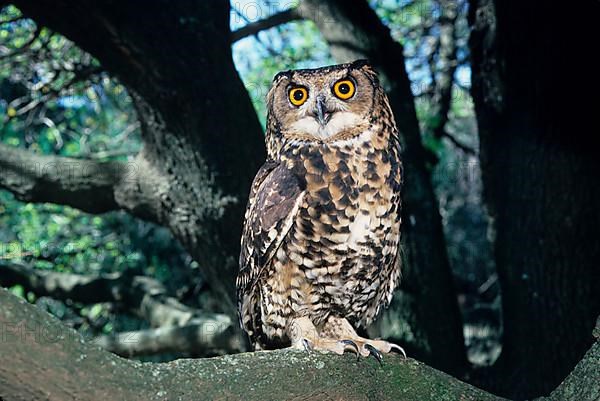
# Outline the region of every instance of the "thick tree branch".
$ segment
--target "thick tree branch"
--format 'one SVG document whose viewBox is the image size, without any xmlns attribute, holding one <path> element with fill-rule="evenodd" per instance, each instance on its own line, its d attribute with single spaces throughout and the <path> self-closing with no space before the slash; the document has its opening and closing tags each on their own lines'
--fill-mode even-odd
<svg viewBox="0 0 600 401">
<path fill-rule="evenodd" d="M 62 400 L 66 399 L 91 400 L 156 400 L 175 399 L 182 400 L 215 399 L 275 400 L 288 399 L 337 400 L 388 399 L 407 401 L 438 401 L 443 399 L 481 401 L 502 400 L 421 363 L 398 356 L 388 356 L 381 366 L 371 359 L 356 360 L 352 355 L 341 356 L 293 351 L 255 352 L 209 359 L 181 360 L 168 363 L 144 363 L 122 359 L 80 339 L 78 334 L 62 325 L 57 319 L 0 289 L 0 325 L 3 339 L 0 343 L 0 356 L 9 363 L 0 364 L 0 397 L 7 401 L 19 399 L 38 400 Z"/>
<path fill-rule="evenodd" d="M 231 33 L 231 41 L 235 42 L 246 37 L 257 34 L 258 32 L 272 28 L 276 26 L 296 20 L 302 19 L 302 17 L 295 8 L 293 8 L 272 15 L 264 19 L 250 23 L 236 30 Z"/>
<path fill-rule="evenodd" d="M 85 304 L 108 302 L 113 302 L 117 299 L 119 290 L 111 291 L 120 287 L 119 281 L 122 277 L 118 274 L 113 274 L 101 276 L 89 276 L 38 270 L 22 264 L 0 260 L 0 285 L 7 287 L 15 285 L 22 285 L 26 291 L 30 291 L 39 296 L 49 296 L 56 299 L 64 300 L 70 299 Z"/>
<path fill-rule="evenodd" d="M 600 215 L 594 206 L 600 203 L 600 188 L 597 184 L 600 168 L 596 146 L 588 132 L 588 119 L 572 116 L 593 116 L 598 110 L 592 103 L 573 101 L 600 90 L 597 68 L 586 56 L 596 30 L 596 16 L 600 14 L 600 2 L 584 2 L 577 8 L 540 8 L 530 3 L 499 0 L 472 0 L 469 7 L 470 51 L 472 74 L 472 95 L 477 118 L 484 201 L 490 217 L 496 267 L 502 296 L 503 336 L 503 351 L 495 364 L 497 390 L 511 397 L 522 399 L 547 393 L 564 379 L 593 343 L 591 333 L 600 310 L 600 285 L 598 265 L 600 258 Z M 585 85 L 572 85 L 571 76 L 589 77 Z M 559 31 L 553 22 L 558 20 L 563 21 Z M 595 388 L 598 394 L 600 381 L 596 375 Z M 563 56 L 568 53 L 583 55 L 575 58 Z M 596 358 L 596 374 L 600 371 Z"/>
<path fill-rule="evenodd" d="M 172 217 L 165 213 L 161 199 L 170 189 L 171 180 L 160 170 L 149 164 L 144 151 L 140 152 L 134 160 L 127 162 L 103 161 L 37 154 L 33 152 L 0 144 L 0 187 L 9 190 L 20 200 L 30 202 L 54 203 L 74 207 L 86 212 L 95 214 L 122 209 L 138 217 L 168 226 Z"/>
<path fill-rule="evenodd" d="M 18 199 L 30 202 L 48 202 L 66 205 L 77 208 L 90 213 L 100 213 L 121 208 L 115 198 L 114 189 L 128 173 L 126 164 L 118 162 L 102 162 L 62 157 L 41 155 L 6 145 L 0 143 L 0 187 L 13 192 Z"/>
</svg>

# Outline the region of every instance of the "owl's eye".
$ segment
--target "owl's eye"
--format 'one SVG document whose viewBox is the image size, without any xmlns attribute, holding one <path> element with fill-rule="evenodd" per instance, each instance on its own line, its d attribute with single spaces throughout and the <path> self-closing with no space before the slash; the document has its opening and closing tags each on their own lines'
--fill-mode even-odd
<svg viewBox="0 0 600 401">
<path fill-rule="evenodd" d="M 293 88 L 289 90 L 289 94 L 288 94 L 290 102 L 294 105 L 297 106 L 301 106 L 307 100 L 308 96 L 308 92 L 306 88 L 302 87 L 293 87 Z"/>
<path fill-rule="evenodd" d="M 334 95 L 343 100 L 347 100 L 353 96 L 355 92 L 355 86 L 354 82 L 349 79 L 342 79 L 334 84 L 333 91 Z"/>
</svg>

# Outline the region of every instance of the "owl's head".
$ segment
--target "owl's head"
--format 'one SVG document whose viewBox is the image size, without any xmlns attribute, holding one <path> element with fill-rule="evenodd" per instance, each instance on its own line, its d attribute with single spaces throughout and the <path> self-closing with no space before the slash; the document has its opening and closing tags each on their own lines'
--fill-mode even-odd
<svg viewBox="0 0 600 401">
<path fill-rule="evenodd" d="M 377 93 L 380 89 L 376 73 L 364 59 L 350 63 L 312 69 L 292 70 L 278 73 L 275 77 L 267 98 L 269 124 L 277 127 L 277 134 L 285 138 L 307 141 L 328 142 L 343 138 L 347 139 L 360 134 L 369 127 Z"/>
</svg>

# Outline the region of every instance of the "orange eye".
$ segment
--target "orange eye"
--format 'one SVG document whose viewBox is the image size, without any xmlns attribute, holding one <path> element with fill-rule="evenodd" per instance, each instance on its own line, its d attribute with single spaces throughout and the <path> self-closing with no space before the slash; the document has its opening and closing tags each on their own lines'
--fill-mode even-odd
<svg viewBox="0 0 600 401">
<path fill-rule="evenodd" d="M 289 92 L 289 99 L 292 104 L 296 106 L 301 106 L 307 100 L 308 96 L 308 92 L 306 88 L 302 87 L 293 87 Z"/>
<path fill-rule="evenodd" d="M 339 98 L 343 100 L 347 100 L 353 96 L 355 92 L 355 84 L 349 79 L 342 79 L 334 84 L 333 93 Z"/>
</svg>

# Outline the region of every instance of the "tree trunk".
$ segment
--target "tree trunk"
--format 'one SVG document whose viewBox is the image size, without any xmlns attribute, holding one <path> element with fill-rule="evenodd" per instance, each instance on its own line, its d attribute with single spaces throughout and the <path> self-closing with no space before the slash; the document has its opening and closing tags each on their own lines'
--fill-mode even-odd
<svg viewBox="0 0 600 401">
<path fill-rule="evenodd" d="M 184 2 L 157 1 L 145 2 L 106 2 L 63 0 L 44 2 L 21 0 L 14 4 L 37 22 L 63 34 L 97 58 L 106 69 L 124 83 L 132 96 L 141 125 L 143 149 L 112 188 L 115 206 L 168 227 L 200 264 L 210 284 L 223 301 L 223 310 L 231 314 L 235 313 L 234 275 L 236 270 L 242 220 L 250 183 L 265 155 L 261 128 L 247 93 L 234 67 L 230 49 L 229 22 L 229 6 L 227 0 Z M 49 201 L 38 194 L 25 199 L 32 201 Z M 8 184 L 0 182 L 4 186 L 14 191 Z"/>
<path fill-rule="evenodd" d="M 592 329 L 600 310 L 600 239 L 598 235 L 600 195 L 600 160 L 585 122 L 598 112 L 595 103 L 587 100 L 585 95 L 597 96 L 599 79 L 596 66 L 585 57 L 593 47 L 591 39 L 597 36 L 595 19 L 600 11 L 600 3 L 589 1 L 576 7 L 541 7 L 532 3 L 510 1 L 472 0 L 470 12 L 473 90 L 480 135 L 481 158 L 485 198 L 495 230 L 495 255 L 502 295 L 504 322 L 504 345 L 497 368 L 504 381 L 496 391 L 515 398 L 525 398 L 548 393 L 570 372 L 592 342 Z"/>
<path fill-rule="evenodd" d="M 365 1 L 353 2 L 338 0 L 319 1 L 313 0 L 304 0 L 299 7 L 300 14 L 313 20 L 328 43 L 334 57 L 341 63 L 361 58 L 368 58 L 378 70 L 386 88 L 399 130 L 403 151 L 404 179 L 402 232 L 405 261 L 403 265 L 401 290 L 396 293 L 389 312 L 383 320 L 402 321 L 402 326 L 397 334 L 410 354 L 440 369 L 457 374 L 467 365 L 461 321 L 444 239 L 438 204 L 425 163 L 425 156 L 408 76 L 406 72 L 402 46 L 392 38 L 389 30 Z"/>
</svg>

